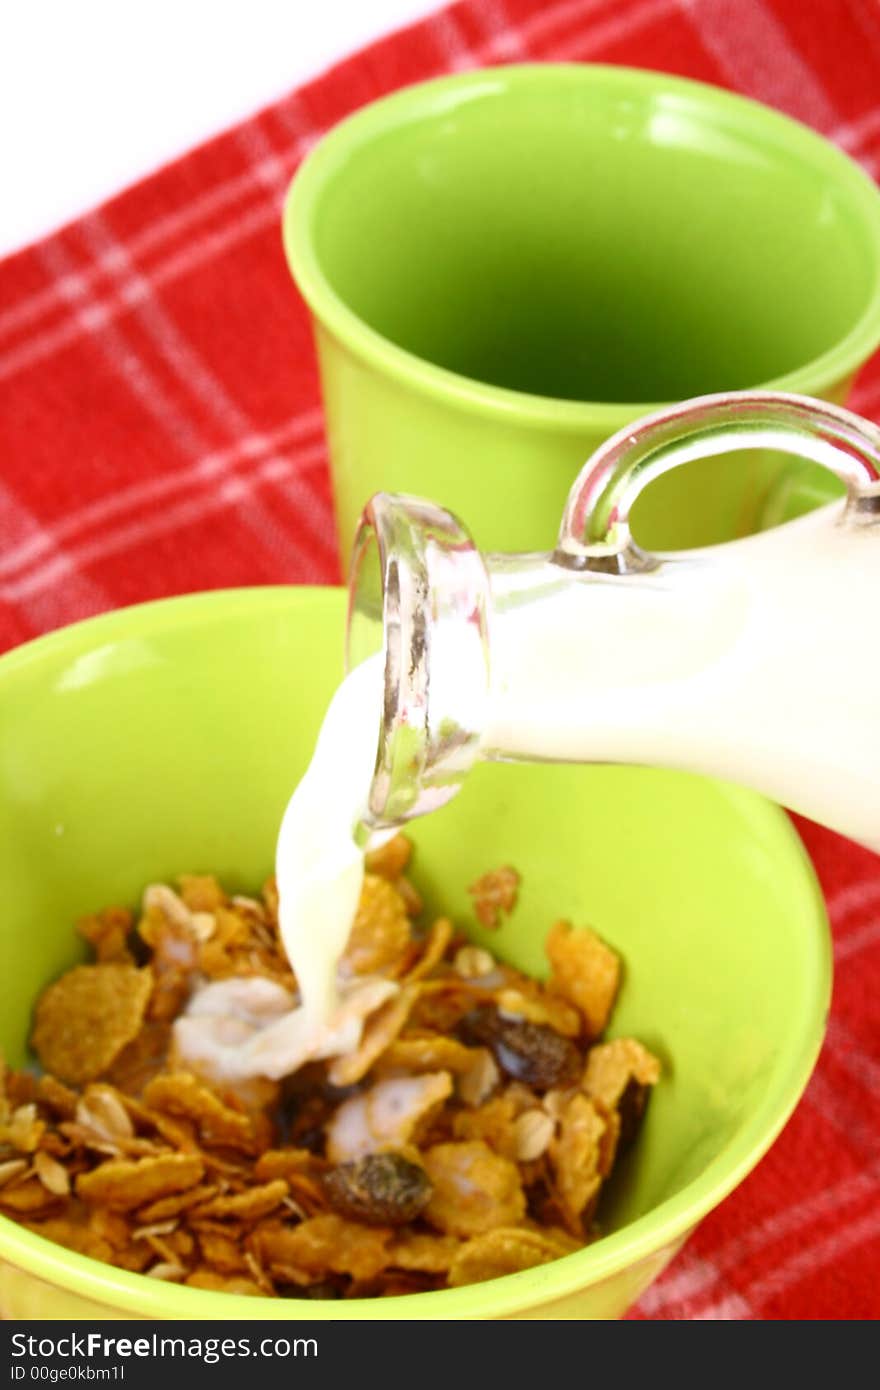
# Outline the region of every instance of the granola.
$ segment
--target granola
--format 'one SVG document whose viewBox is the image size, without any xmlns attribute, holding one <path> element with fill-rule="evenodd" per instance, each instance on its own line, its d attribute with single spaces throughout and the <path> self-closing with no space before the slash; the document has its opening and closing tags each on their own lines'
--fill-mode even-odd
<svg viewBox="0 0 880 1390">
<path fill-rule="evenodd" d="M 622 1147 L 631 1142 L 661 1068 L 655 1057 L 633 1038 L 600 1042 L 619 984 L 619 958 L 593 931 L 558 922 L 547 935 L 549 980 L 539 983 L 467 939 L 447 917 L 419 926 L 420 897 L 407 878 L 412 846 L 400 835 L 369 857 L 363 895 L 340 970 L 343 978 L 376 978 L 378 987 L 357 1048 L 324 1061 L 307 1063 L 285 1080 L 222 1084 L 175 1053 L 173 1025 L 201 983 L 259 977 L 266 996 L 291 998 L 297 987 L 280 940 L 274 882 L 257 897 L 230 894 L 213 876 L 193 874 L 145 889 L 139 915 L 111 906 L 77 924 L 94 957 L 51 983 L 36 1004 L 31 1043 L 44 1070 L 0 1072 L 0 1212 L 73 1251 L 156 1279 L 251 1296 L 329 1298 L 375 1297 L 453 1287 L 522 1270 L 568 1255 L 596 1237 L 596 1201 Z M 520 876 L 507 867 L 485 875 L 471 888 L 479 920 L 495 929 L 515 905 Z"/>
</svg>

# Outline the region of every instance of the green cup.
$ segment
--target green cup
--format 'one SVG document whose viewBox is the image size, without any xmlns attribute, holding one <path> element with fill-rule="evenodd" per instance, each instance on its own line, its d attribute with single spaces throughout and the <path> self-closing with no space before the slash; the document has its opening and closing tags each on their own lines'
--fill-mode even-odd
<svg viewBox="0 0 880 1390">
<path fill-rule="evenodd" d="M 337 127 L 308 158 L 291 185 L 283 233 L 291 269 L 315 319 L 341 543 L 347 556 L 361 506 L 379 488 L 431 496 L 462 516 L 484 549 L 546 549 L 555 537 L 568 489 L 581 463 L 608 435 L 661 404 L 711 391 L 771 387 L 843 401 L 855 372 L 880 342 L 880 198 L 873 184 L 848 158 L 808 129 L 752 101 L 668 75 L 614 67 L 540 65 L 479 70 L 413 87 L 369 106 Z M 706 543 L 755 528 L 780 464 L 766 453 L 678 471 L 651 489 L 636 520 L 640 539 L 655 549 Z"/>
<path fill-rule="evenodd" d="M 620 1315 L 665 1265 L 692 1227 L 741 1181 L 773 1141 L 802 1092 L 822 1038 L 831 978 L 828 921 L 811 865 L 785 813 L 748 791 L 685 774 L 637 768 L 483 764 L 471 772 L 459 796 L 440 812 L 413 823 L 414 876 L 430 912 L 448 912 L 463 932 L 531 973 L 543 969 L 545 933 L 556 916 L 592 923 L 623 956 L 626 972 L 611 1031 L 641 1037 L 665 1062 L 639 1140 L 622 1162 L 600 1210 L 604 1239 L 550 1265 L 464 1288 L 390 1298 L 295 1302 L 244 1297 L 180 1286 L 99 1264 L 0 1216 L 0 1315 L 10 1319 L 203 1318 L 605 1318 Z M 84 952 L 73 919 L 112 901 L 135 905 L 145 884 L 186 871 L 218 871 L 232 888 L 252 892 L 271 869 L 278 826 L 287 798 L 308 763 L 323 714 L 340 675 L 346 594 L 340 589 L 256 589 L 183 598 L 127 609 L 62 630 L 0 658 L 0 1049 L 12 1066 L 26 1063 L 33 1000 Z M 524 875 L 518 906 L 499 933 L 478 928 L 466 885 L 489 866 L 510 862 Z"/>
</svg>

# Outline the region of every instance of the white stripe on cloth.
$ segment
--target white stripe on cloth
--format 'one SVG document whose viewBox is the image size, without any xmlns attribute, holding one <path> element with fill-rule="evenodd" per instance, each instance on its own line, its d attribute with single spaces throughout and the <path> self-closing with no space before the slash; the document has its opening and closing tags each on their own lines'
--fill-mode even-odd
<svg viewBox="0 0 880 1390">
<path fill-rule="evenodd" d="M 747 1285 L 745 1293 L 752 1305 L 759 1307 L 862 1245 L 880 1237 L 880 1208 L 857 1220 L 811 1243 L 768 1272 Z M 716 1305 L 711 1305 L 703 1311 L 702 1317 L 711 1318 L 716 1316 Z"/>
<path fill-rule="evenodd" d="M 880 1063 L 864 1051 L 857 1040 L 843 1021 L 835 1016 L 829 1020 L 825 1044 L 837 1064 L 858 1082 L 874 1097 L 880 1097 Z"/>
<path fill-rule="evenodd" d="M 30 544 L 39 542 L 46 550 L 56 568 L 58 582 L 49 589 L 14 598 L 2 596 L 19 608 L 32 632 L 37 634 L 103 610 L 110 606 L 109 596 L 97 583 L 80 572 L 70 556 L 61 551 L 50 530 L 42 525 L 5 482 L 0 479 L 0 553 L 10 544 Z"/>
<path fill-rule="evenodd" d="M 150 503 L 172 499 L 179 493 L 208 488 L 234 471 L 238 465 L 256 463 L 266 454 L 295 443 L 301 445 L 320 433 L 322 418 L 321 410 L 314 409 L 285 423 L 276 429 L 245 437 L 230 448 L 209 453 L 192 466 L 161 475 L 140 480 L 87 504 L 33 532 L 15 544 L 0 548 L 0 579 L 41 562 L 59 542 L 70 542 L 81 532 L 121 517 Z M 289 455 L 291 464 L 296 464 L 299 455 Z"/>
<path fill-rule="evenodd" d="M 181 208 L 157 217 L 139 232 L 133 235 L 127 244 L 133 257 L 139 259 L 157 247 L 189 230 L 197 223 L 250 195 L 269 178 L 276 178 L 280 193 L 309 145 L 308 137 L 302 136 L 286 149 L 272 155 L 264 165 L 257 163 L 191 199 Z M 63 287 L 59 279 L 28 298 L 0 313 L 0 336 L 25 325 L 43 312 L 53 310 L 66 297 L 65 292 L 76 294 L 106 274 L 107 269 L 99 259 L 94 265 L 80 272 L 73 272 L 73 281 L 82 281 L 81 285 L 73 284 Z"/>
<path fill-rule="evenodd" d="M 641 4 L 632 6 L 624 16 L 613 16 L 604 21 L 592 24 L 587 31 L 569 36 L 566 40 L 547 50 L 543 56 L 545 61 L 587 60 L 598 51 L 638 31 L 659 19 L 672 14 L 680 9 L 680 0 L 644 0 Z"/>
<path fill-rule="evenodd" d="M 649 1316 L 678 1304 L 689 1302 L 714 1290 L 724 1273 L 739 1266 L 775 1242 L 783 1240 L 827 1217 L 837 1215 L 844 1221 L 846 1209 L 875 1197 L 880 1190 L 880 1159 L 876 1159 L 861 1172 L 772 1214 L 724 1243 L 708 1257 L 692 1254 L 686 1249 L 657 1284 L 648 1289 L 639 1301 L 639 1308 Z"/>
<path fill-rule="evenodd" d="M 749 1304 L 738 1292 L 726 1296 L 717 1302 L 710 1308 L 693 1314 L 692 1320 L 756 1320 L 756 1315 Z"/>
<path fill-rule="evenodd" d="M 880 1196 L 880 1167 L 874 1126 L 866 1122 L 860 1105 L 831 1086 L 820 1070 L 813 1074 L 803 1100 L 814 1108 L 822 1119 L 863 1151 L 866 1161 L 863 1170 L 770 1216 L 722 1245 L 708 1257 L 684 1251 L 657 1285 L 647 1290 L 638 1306 L 648 1317 L 680 1305 L 688 1317 L 697 1317 L 692 1305 L 711 1292 L 715 1299 L 705 1317 L 721 1316 L 719 1309 L 726 1304 L 732 1290 L 721 1287 L 724 1275 L 766 1248 L 829 1216 L 838 1215 L 843 1219 L 846 1209 Z M 832 1018 L 823 1050 L 873 1093 L 880 1090 L 880 1065 L 861 1051 L 843 1024 Z M 735 1291 L 735 1297 L 744 1297 L 747 1306 L 758 1306 L 750 1289 Z"/>
<path fill-rule="evenodd" d="M 839 890 L 828 899 L 828 911 L 834 925 L 841 926 L 851 914 L 880 901 L 880 874 L 878 877 L 849 884 Z"/>
<path fill-rule="evenodd" d="M 212 453 L 194 424 L 175 407 L 160 384 L 131 349 L 115 326 L 102 321 L 100 332 L 95 333 L 95 341 L 108 367 L 124 380 L 144 407 L 170 436 L 176 449 L 182 449 L 197 464 Z M 35 593 L 43 592 L 58 578 L 59 558 L 55 558 L 17 584 L 8 584 L 0 591 L 16 601 Z M 69 286 L 73 264 L 59 242 L 55 240 L 45 243 L 41 250 L 52 272 L 66 277 Z M 261 541 L 262 504 L 255 516 L 252 503 L 247 501 L 240 513 L 242 521 Z M 107 552 L 110 536 L 103 538 L 103 545 L 78 547 L 77 563 L 86 564 Z M 71 306 L 74 315 L 87 315 L 90 306 L 76 296 Z M 136 526 L 126 529 L 127 544 L 135 544 Z M 180 517 L 179 507 L 173 515 Z M 204 508 L 204 499 L 197 506 Z"/>
<path fill-rule="evenodd" d="M 639 1311 L 649 1317 L 672 1310 L 678 1305 L 688 1306 L 689 1301 L 699 1296 L 708 1288 L 715 1288 L 720 1284 L 725 1287 L 724 1298 L 737 1299 L 735 1291 L 726 1287 L 722 1271 L 712 1258 L 685 1251 L 672 1265 L 670 1271 L 644 1293 L 637 1303 Z M 746 1306 L 742 1316 L 749 1317 L 751 1313 Z"/>
<path fill-rule="evenodd" d="M 681 0 L 696 33 L 734 86 L 743 93 L 767 101 L 799 119 L 825 131 L 831 131 L 840 123 L 840 117 L 821 82 L 792 46 L 784 28 L 761 0 Z"/>
<path fill-rule="evenodd" d="M 304 158 L 319 141 L 325 132 L 326 127 L 315 125 L 307 114 L 305 100 L 307 89 L 295 89 L 262 114 L 270 116 L 279 127 L 293 137 L 295 142 L 293 147 L 297 152 L 297 160 Z M 282 149 L 281 158 L 285 157 Z"/>
<path fill-rule="evenodd" d="M 258 430 L 162 308 L 148 281 L 139 274 L 124 246 L 113 239 L 100 212 L 84 220 L 78 229 L 91 254 L 102 256 L 115 275 L 120 295 L 138 297 L 137 317 L 185 392 L 189 393 L 230 436 L 230 445 L 248 437 L 261 437 Z M 299 566 L 297 577 L 316 575 L 310 548 L 293 536 L 274 511 L 252 496 L 242 498 L 241 519 L 277 563 Z M 163 390 L 159 381 L 142 367 L 139 373 L 130 377 L 141 400 L 176 442 L 182 436 L 190 452 L 198 459 L 210 451 L 193 422 L 184 416 L 169 393 Z M 285 490 L 290 501 L 297 507 L 316 547 L 335 555 L 333 521 L 329 506 L 302 475 L 291 475 Z M 279 571 L 279 582 L 290 576 Z M 282 461 L 276 455 L 269 463 Z"/>
<path fill-rule="evenodd" d="M 880 134 L 880 107 L 876 107 L 864 113 L 854 120 L 837 127 L 833 132 L 833 139 L 848 151 L 857 152 L 870 140 L 875 136 Z"/>
<path fill-rule="evenodd" d="M 89 541 L 83 542 L 61 556 L 48 556 L 36 569 L 16 579 L 0 582 L 0 599 L 20 603 L 44 592 L 63 578 L 68 564 L 89 565 L 163 535 L 169 534 L 242 504 L 248 509 L 257 499 L 257 494 L 263 489 L 297 480 L 311 468 L 324 472 L 325 448 L 320 443 L 288 459 L 275 458 L 254 468 L 246 476 L 238 475 L 223 479 L 216 490 L 159 511 L 127 525 L 117 525 Z M 277 582 L 285 582 L 280 574 Z"/>
<path fill-rule="evenodd" d="M 835 962 L 840 963 L 851 958 L 880 941 L 880 916 L 863 927 L 849 933 L 842 939 L 835 942 L 834 949 Z"/>
<path fill-rule="evenodd" d="M 848 885 L 834 894 L 828 901 L 828 912 L 835 930 L 833 949 L 835 961 L 839 963 L 851 958 L 880 939 L 880 917 L 875 918 L 864 925 L 841 934 L 841 929 L 851 917 L 867 908 L 880 907 L 880 873 L 877 878 L 859 881 Z"/>
<path fill-rule="evenodd" d="M 769 10 L 763 0 L 681 0 L 682 5 L 699 37 L 734 87 L 744 94 L 776 107 L 817 129 L 832 141 L 841 145 L 855 158 L 860 156 L 864 144 L 873 133 L 880 111 L 875 109 L 850 122 L 841 122 L 836 108 L 824 86 L 787 37 L 784 27 Z M 867 173 L 876 177 L 880 161 L 871 155 L 861 155 L 860 162 Z"/>
<path fill-rule="evenodd" d="M 444 70 L 463 71 L 511 54 L 525 60 L 529 57 L 528 43 L 542 39 L 567 22 L 589 20 L 585 26 L 582 22 L 559 50 L 579 50 L 586 45 L 596 48 L 613 41 L 622 34 L 635 33 L 657 13 L 676 9 L 679 0 L 650 0 L 646 3 L 629 5 L 621 14 L 619 0 L 562 0 L 562 3 L 548 5 L 515 26 L 504 23 L 504 11 L 495 3 L 495 19 L 489 13 L 480 16 L 492 26 L 487 38 L 476 46 L 467 44 L 454 11 L 445 8 L 432 16 L 431 25 L 440 46 Z M 542 53 L 542 61 L 558 56 L 554 53 Z M 608 11 L 608 18 L 603 24 L 600 14 Z"/>
<path fill-rule="evenodd" d="M 429 31 L 439 51 L 443 71 L 452 73 L 470 70 L 478 66 L 480 61 L 476 52 L 472 50 L 463 33 L 453 10 L 445 8 L 433 15 Z"/>
<path fill-rule="evenodd" d="M 871 381 L 862 386 L 858 386 L 854 392 L 850 408 L 864 415 L 871 415 L 876 408 L 880 407 L 880 372 Z"/>
<path fill-rule="evenodd" d="M 133 310 L 137 304 L 138 290 L 132 285 L 128 298 L 106 295 L 77 317 L 24 341 L 0 357 L 0 380 L 5 379 L 37 363 Z M 277 222 L 277 212 L 261 203 L 225 229 L 206 233 L 168 258 L 162 265 L 151 270 L 149 276 L 151 292 L 185 275 Z M 83 278 L 67 272 L 60 287 L 62 296 L 74 305 L 85 296 L 89 288 Z M 51 255 L 57 251 L 59 244 L 56 238 L 38 249 L 45 260 L 48 247 Z"/>
<path fill-rule="evenodd" d="M 801 1103 L 813 1108 L 822 1120 L 841 1135 L 850 1147 L 859 1150 L 861 1158 L 868 1162 L 875 1158 L 878 1150 L 876 1126 L 865 1118 L 863 1110 L 849 1095 L 833 1085 L 826 1077 L 821 1061 L 813 1074 L 803 1096 Z"/>
<path fill-rule="evenodd" d="M 585 19 L 592 20 L 600 10 L 615 14 L 622 18 L 620 0 L 561 0 L 561 3 L 542 7 L 517 27 L 517 41 L 521 48 L 527 40 L 533 42 L 546 38 L 548 34 L 570 22 L 578 23 Z M 486 58 L 496 58 L 502 55 L 500 49 L 509 43 L 509 36 L 503 32 L 490 37 L 481 51 Z M 581 28 L 578 33 L 586 32 Z"/>
<path fill-rule="evenodd" d="M 508 15 L 503 0 L 482 0 L 473 13 L 485 36 L 480 48 L 483 62 L 492 58 L 510 62 L 528 60 L 529 54 L 522 33 Z M 586 13 L 587 5 L 581 4 L 581 11 Z M 597 0 L 601 4 L 608 0 Z"/>
<path fill-rule="evenodd" d="M 259 194 L 268 196 L 270 204 L 280 218 L 290 173 L 282 153 L 275 149 L 263 128 L 260 114 L 235 129 L 232 133 L 232 139 L 241 149 L 255 173 L 255 183 Z"/>
</svg>

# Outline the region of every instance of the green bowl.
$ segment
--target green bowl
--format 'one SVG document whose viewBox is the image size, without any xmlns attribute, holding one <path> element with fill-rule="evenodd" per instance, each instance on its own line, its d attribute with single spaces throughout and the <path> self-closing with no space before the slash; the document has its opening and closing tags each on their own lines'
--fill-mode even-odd
<svg viewBox="0 0 880 1390">
<path fill-rule="evenodd" d="M 693 1226 L 734 1188 L 770 1145 L 801 1094 L 820 1046 L 830 987 L 829 937 L 822 900 L 808 859 L 784 814 L 753 794 L 693 776 L 632 768 L 495 765 L 478 768 L 450 806 L 414 826 L 416 877 L 431 910 L 443 909 L 476 938 L 531 972 L 543 969 L 542 939 L 557 916 L 593 924 L 624 956 L 625 981 L 611 1032 L 637 1034 L 666 1064 L 638 1143 L 617 1175 L 600 1216 L 608 1234 L 588 1249 L 541 1268 L 462 1289 L 374 1301 L 289 1303 L 181 1288 L 95 1263 L 0 1218 L 0 1310 L 5 1318 L 604 1318 L 620 1315 L 666 1264 Z M 136 902 L 144 883 L 189 870 L 215 870 L 238 889 L 254 889 L 271 869 L 276 831 L 287 798 L 306 764 L 326 703 L 341 673 L 345 596 L 341 590 L 254 589 L 171 600 L 113 613 L 40 639 L 0 659 L 0 1013 L 2 1046 L 11 1064 L 26 1062 L 31 1005 L 41 989 L 81 955 L 71 926 L 75 916 L 111 902 Z M 519 906 L 501 932 L 480 937 L 464 886 L 501 862 L 515 863 L 524 878 Z"/>
<path fill-rule="evenodd" d="M 432 497 L 462 517 L 482 550 L 547 550 L 556 535 L 567 492 L 584 460 L 613 432 L 663 403 L 711 392 L 767 386 L 842 401 L 857 370 L 880 342 L 880 195 L 859 166 L 811 130 L 753 101 L 672 75 L 613 66 L 543 64 L 470 71 L 411 87 L 369 105 L 336 127 L 310 154 L 293 181 L 284 216 L 284 239 L 291 270 L 313 316 L 325 405 L 339 536 L 346 555 L 362 505 L 378 489 Z M 639 508 L 639 539 L 653 550 L 705 544 L 754 529 L 782 463 L 766 453 L 677 470 L 652 488 Z"/>
</svg>

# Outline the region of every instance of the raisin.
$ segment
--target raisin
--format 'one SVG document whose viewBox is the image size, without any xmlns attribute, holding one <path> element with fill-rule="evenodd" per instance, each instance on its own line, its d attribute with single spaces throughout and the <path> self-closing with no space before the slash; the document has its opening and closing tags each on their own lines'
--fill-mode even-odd
<svg viewBox="0 0 880 1390">
<path fill-rule="evenodd" d="M 423 1168 L 395 1153 L 390 1152 L 369 1155 L 357 1161 L 337 1165 L 324 1175 L 323 1186 L 331 1205 L 336 1212 L 348 1218 L 374 1224 L 403 1224 L 415 1218 L 426 1205 L 431 1195 L 431 1185 Z"/>
<path fill-rule="evenodd" d="M 469 1012 L 462 1021 L 459 1031 L 465 1041 L 484 1045 L 490 1049 L 498 1065 L 508 1076 L 540 1091 L 578 1083 L 583 1069 L 583 1058 L 574 1043 L 546 1025 L 505 1017 L 494 1007 L 485 1004 Z"/>
</svg>

